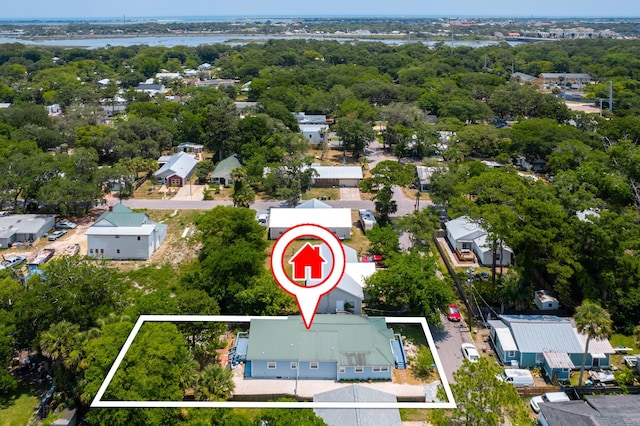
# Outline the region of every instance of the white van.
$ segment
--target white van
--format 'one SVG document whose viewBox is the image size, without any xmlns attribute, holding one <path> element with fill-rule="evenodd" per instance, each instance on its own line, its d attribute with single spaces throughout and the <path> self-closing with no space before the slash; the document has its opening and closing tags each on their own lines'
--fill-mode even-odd
<svg viewBox="0 0 640 426">
<path fill-rule="evenodd" d="M 534 386 L 534 381 L 532 376 L 529 370 L 523 369 L 506 369 L 500 374 L 496 375 L 497 379 L 512 384 L 516 387 Z"/>
<path fill-rule="evenodd" d="M 530 402 L 530 404 L 535 413 L 539 413 L 540 409 L 539 404 L 542 403 L 549 403 L 570 401 L 570 398 L 563 392 L 549 392 L 539 396 L 533 397 Z"/>
</svg>

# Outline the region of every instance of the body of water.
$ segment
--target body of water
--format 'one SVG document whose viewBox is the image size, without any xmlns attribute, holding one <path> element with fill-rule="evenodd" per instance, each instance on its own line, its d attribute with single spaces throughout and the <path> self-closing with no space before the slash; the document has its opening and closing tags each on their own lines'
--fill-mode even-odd
<svg viewBox="0 0 640 426">
<path fill-rule="evenodd" d="M 91 49 L 112 46 L 125 46 L 142 45 L 172 47 L 180 45 L 195 47 L 200 45 L 213 44 L 244 45 L 253 42 L 262 42 L 269 39 L 302 39 L 331 40 L 343 43 L 350 43 L 359 41 L 374 42 L 379 42 L 391 45 L 400 45 L 408 43 L 419 42 L 429 46 L 434 46 L 439 43 L 451 47 L 452 41 L 419 40 L 372 38 L 357 37 L 353 38 L 346 36 L 319 36 L 311 35 L 301 36 L 273 35 L 219 34 L 217 35 L 191 35 L 136 37 L 74 38 L 48 39 L 36 40 L 13 37 L 0 37 L 0 43 L 22 43 L 28 45 L 75 47 L 87 48 Z M 463 46 L 480 47 L 498 44 L 500 41 L 486 40 L 453 40 L 453 47 Z M 515 41 L 506 42 L 513 46 L 523 43 Z"/>
</svg>

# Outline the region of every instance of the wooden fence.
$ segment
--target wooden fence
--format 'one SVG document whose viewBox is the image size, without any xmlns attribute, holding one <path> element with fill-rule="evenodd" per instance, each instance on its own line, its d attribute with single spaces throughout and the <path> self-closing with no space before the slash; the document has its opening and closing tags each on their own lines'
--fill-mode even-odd
<svg viewBox="0 0 640 426">
<path fill-rule="evenodd" d="M 561 386 L 537 386 L 535 387 L 520 387 L 516 388 L 517 391 L 520 397 L 532 397 L 541 395 L 548 392 L 557 392 L 563 390 Z"/>
<path fill-rule="evenodd" d="M 447 269 L 455 284 L 460 298 L 465 305 L 467 309 L 470 314 L 470 319 L 473 315 L 472 306 L 468 298 L 460 280 L 449 258 L 448 254 L 444 248 L 440 244 L 438 237 L 438 233 L 436 232 L 433 237 L 433 241 L 442 259 L 445 264 Z M 470 328 L 473 324 L 469 324 Z"/>
</svg>

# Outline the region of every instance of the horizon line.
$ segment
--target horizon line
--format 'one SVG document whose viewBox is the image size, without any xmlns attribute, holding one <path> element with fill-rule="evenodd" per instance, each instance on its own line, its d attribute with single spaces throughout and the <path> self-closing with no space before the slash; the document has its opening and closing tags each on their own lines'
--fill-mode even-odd
<svg viewBox="0 0 640 426">
<path fill-rule="evenodd" d="M 119 20 L 123 18 L 130 19 L 177 19 L 214 18 L 237 19 L 273 19 L 284 18 L 288 19 L 297 18 L 367 18 L 382 19 L 386 18 L 403 19 L 428 18 L 447 19 L 499 18 L 536 19 L 640 19 L 640 16 L 608 15 L 539 15 L 532 14 L 528 15 L 512 15 L 508 14 L 484 15 L 477 14 L 469 15 L 459 15 L 455 18 L 451 18 L 451 14 L 436 14 L 432 15 L 418 14 L 398 14 L 394 15 L 384 14 L 328 14 L 324 15 L 316 14 L 276 14 L 254 15 L 232 14 L 208 15 L 124 15 L 100 16 L 79 16 L 39 17 L 34 16 L 30 17 L 21 16 L 7 17 L 0 18 L 0 22 L 19 21 L 47 21 L 70 20 Z"/>
</svg>

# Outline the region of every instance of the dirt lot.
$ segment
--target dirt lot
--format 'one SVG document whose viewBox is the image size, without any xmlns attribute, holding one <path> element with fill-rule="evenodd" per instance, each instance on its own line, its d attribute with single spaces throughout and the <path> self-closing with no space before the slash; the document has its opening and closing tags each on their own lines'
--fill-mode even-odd
<svg viewBox="0 0 640 426">
<path fill-rule="evenodd" d="M 13 255 L 23 255 L 27 257 L 28 262 L 43 248 L 51 248 L 55 249 L 55 254 L 59 255 L 64 252 L 65 248 L 78 244 L 80 245 L 80 255 L 86 255 L 87 251 L 87 242 L 85 232 L 95 220 L 104 210 L 94 210 L 91 215 L 81 218 L 65 218 L 78 224 L 77 228 L 68 230 L 66 235 L 55 241 L 48 241 L 46 237 L 41 238 L 30 246 L 26 247 L 14 247 L 1 254 L 6 257 Z"/>
</svg>

